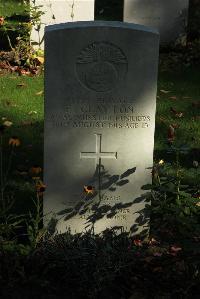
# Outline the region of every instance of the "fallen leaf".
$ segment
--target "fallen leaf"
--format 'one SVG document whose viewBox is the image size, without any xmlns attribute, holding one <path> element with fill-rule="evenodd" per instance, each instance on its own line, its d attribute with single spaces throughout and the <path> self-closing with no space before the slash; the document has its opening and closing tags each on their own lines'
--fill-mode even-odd
<svg viewBox="0 0 200 299">
<path fill-rule="evenodd" d="M 200 108 L 200 102 L 192 102 L 192 106 L 196 108 Z"/>
<path fill-rule="evenodd" d="M 174 124 L 173 122 L 172 127 L 175 129 L 179 128 L 179 125 L 175 123 Z"/>
<path fill-rule="evenodd" d="M 38 56 L 36 59 L 38 60 L 40 64 L 44 64 L 44 57 Z"/>
<path fill-rule="evenodd" d="M 170 93 L 172 91 L 166 91 L 168 90 L 161 89 L 160 92 L 166 94 Z"/>
<path fill-rule="evenodd" d="M 28 75 L 30 75 L 30 71 L 28 71 L 24 69 L 18 69 L 18 71 L 19 75 L 23 76 Z"/>
<path fill-rule="evenodd" d="M 179 251 L 182 251 L 182 248 L 175 245 L 171 246 L 170 249 L 169 254 L 173 256 L 176 256 Z"/>
<path fill-rule="evenodd" d="M 168 137 L 167 138 L 169 142 L 173 142 L 175 139 L 175 130 L 173 126 L 174 125 L 170 125 L 168 129 Z"/>
<path fill-rule="evenodd" d="M 160 252 L 155 252 L 154 251 L 153 256 L 157 257 L 161 257 L 163 254 Z"/>
<path fill-rule="evenodd" d="M 84 186 L 84 190 L 83 191 L 87 194 L 93 194 L 94 192 L 94 187 L 92 186 Z"/>
<path fill-rule="evenodd" d="M 161 159 L 158 163 L 159 165 L 163 165 L 165 163 L 163 159 Z"/>
<path fill-rule="evenodd" d="M 153 272 L 162 272 L 162 267 L 157 267 L 153 269 Z"/>
<path fill-rule="evenodd" d="M 39 96 L 42 95 L 43 95 L 44 91 L 42 90 L 38 92 L 35 94 Z"/>
<path fill-rule="evenodd" d="M 135 246 L 142 246 L 142 241 L 139 239 L 135 239 L 133 242 Z"/>
<path fill-rule="evenodd" d="M 22 121 L 21 124 L 22 126 L 26 126 L 33 125 L 33 122 L 31 121 Z"/>
<path fill-rule="evenodd" d="M 25 87 L 27 85 L 24 83 L 21 83 L 17 84 L 17 87 Z"/>
<path fill-rule="evenodd" d="M 5 20 L 3 16 L 0 16 L 0 26 L 2 26 L 3 25 Z"/>
<path fill-rule="evenodd" d="M 162 123 L 165 123 L 166 121 L 167 120 L 163 117 L 161 117 L 159 118 Z"/>
<path fill-rule="evenodd" d="M 172 107 L 170 107 L 170 111 L 177 117 L 179 118 L 183 117 L 183 112 L 179 112 L 177 111 Z"/>
<path fill-rule="evenodd" d="M 31 111 L 27 114 L 30 115 L 37 114 L 37 111 Z"/>
<path fill-rule="evenodd" d="M 11 73 L 12 72 L 16 72 L 17 71 L 19 67 L 17 66 L 10 66 Z M 16 77 L 15 76 L 15 78 L 16 78 Z"/>
<path fill-rule="evenodd" d="M 32 177 L 33 176 L 37 175 L 42 172 L 42 168 L 40 166 L 36 165 L 32 167 L 29 169 L 29 172 Z"/>
<path fill-rule="evenodd" d="M 170 97 L 169 98 L 169 99 L 176 100 L 177 100 L 177 97 L 176 96 L 172 96 Z"/>
<path fill-rule="evenodd" d="M 156 239 L 152 237 L 149 241 L 149 245 L 153 245 L 161 243 L 160 242 L 156 240 Z"/>
<path fill-rule="evenodd" d="M 32 68 L 34 69 L 31 69 L 31 73 L 34 75 L 35 75 L 39 74 L 40 70 L 36 68 Z"/>
<path fill-rule="evenodd" d="M 4 106 L 9 107 L 17 107 L 16 103 L 15 105 L 11 100 L 5 100 L 3 103 Z"/>
<path fill-rule="evenodd" d="M 10 121 L 7 120 L 3 122 L 3 125 L 7 127 L 11 127 L 13 123 Z"/>
</svg>

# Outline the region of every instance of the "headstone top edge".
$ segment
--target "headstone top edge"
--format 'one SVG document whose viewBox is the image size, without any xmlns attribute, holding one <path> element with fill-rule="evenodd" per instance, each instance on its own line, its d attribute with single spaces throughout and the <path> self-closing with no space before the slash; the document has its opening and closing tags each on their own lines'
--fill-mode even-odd
<svg viewBox="0 0 200 299">
<path fill-rule="evenodd" d="M 82 28 L 101 27 L 121 28 L 128 29 L 143 31 L 149 32 L 155 34 L 159 36 L 159 34 L 158 30 L 153 28 L 138 24 L 125 22 L 115 21 L 80 21 L 76 22 L 69 22 L 58 24 L 45 26 L 45 33 L 52 32 L 50 31 L 69 29 Z"/>
</svg>

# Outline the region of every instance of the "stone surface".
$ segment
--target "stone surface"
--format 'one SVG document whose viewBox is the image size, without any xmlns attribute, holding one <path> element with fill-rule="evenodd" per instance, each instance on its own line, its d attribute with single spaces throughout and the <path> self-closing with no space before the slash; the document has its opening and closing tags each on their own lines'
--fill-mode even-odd
<svg viewBox="0 0 200 299">
<path fill-rule="evenodd" d="M 96 234 L 108 228 L 117 227 L 133 233 L 146 229 L 148 220 L 143 213 L 145 205 L 148 200 L 144 186 L 151 183 L 151 169 L 153 161 L 154 132 L 155 120 L 158 52 L 159 44 L 159 37 L 158 33 L 143 26 L 117 22 L 100 22 L 81 22 L 56 25 L 47 27 L 45 41 L 46 46 L 45 51 L 46 56 L 45 75 L 45 151 L 44 180 L 47 185 L 44 201 L 44 214 L 48 214 L 47 221 L 51 218 L 49 213 L 54 213 L 54 217 L 58 218 L 57 230 L 64 233 L 69 227 L 72 232 L 80 232 L 93 228 Z"/>
<path fill-rule="evenodd" d="M 159 31 L 161 44 L 167 44 L 174 41 L 182 35 L 186 33 L 187 18 L 188 14 L 189 0 L 124 0 L 124 22 L 131 22 L 148 26 L 155 28 Z"/>
<path fill-rule="evenodd" d="M 38 9 L 44 13 L 41 17 L 41 27 L 38 35 L 37 25 L 32 29 L 31 36 L 32 44 L 35 45 L 35 48 L 38 48 L 38 44 L 42 43 L 41 44 L 40 48 L 44 49 L 44 43 L 42 42 L 44 35 L 44 30 L 45 26 L 50 25 L 69 22 L 76 21 L 90 21 L 94 20 L 94 0 L 35 0 L 35 6 L 42 6 Z M 30 2 L 32 6 L 34 6 L 31 0 Z"/>
</svg>

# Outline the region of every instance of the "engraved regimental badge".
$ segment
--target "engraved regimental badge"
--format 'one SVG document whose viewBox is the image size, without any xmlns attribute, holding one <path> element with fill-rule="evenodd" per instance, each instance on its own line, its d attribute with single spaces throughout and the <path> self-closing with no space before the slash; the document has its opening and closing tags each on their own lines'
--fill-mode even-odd
<svg viewBox="0 0 200 299">
<path fill-rule="evenodd" d="M 87 47 L 82 50 L 77 59 L 76 65 L 78 78 L 84 85 L 91 90 L 98 92 L 106 92 L 114 89 L 117 84 L 123 79 L 127 71 L 127 60 L 125 55 L 120 48 L 110 43 L 104 42 L 94 42 Z"/>
</svg>

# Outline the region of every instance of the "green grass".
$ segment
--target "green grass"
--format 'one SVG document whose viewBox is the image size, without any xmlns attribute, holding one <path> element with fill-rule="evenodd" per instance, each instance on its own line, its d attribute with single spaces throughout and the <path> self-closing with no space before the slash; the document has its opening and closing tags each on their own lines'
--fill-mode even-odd
<svg viewBox="0 0 200 299">
<path fill-rule="evenodd" d="M 43 90 L 43 76 L 35 77 L 26 77 L 14 75 L 0 76 L 0 119 L 5 118 L 13 123 L 13 126 L 7 129 L 4 139 L 4 146 L 5 154 L 9 157 L 9 152 L 8 141 L 10 136 L 14 135 L 19 137 L 22 142 L 21 146 L 17 149 L 17 155 L 13 157 L 13 168 L 11 172 L 11 189 L 16 191 L 21 203 L 25 198 L 30 197 L 29 193 L 32 187 L 30 179 L 25 179 L 18 175 L 13 175 L 16 169 L 28 170 L 32 166 L 36 164 L 42 166 L 43 162 L 43 95 L 37 95 L 37 93 Z M 156 122 L 155 143 L 155 149 L 154 153 L 155 159 L 163 159 L 169 162 L 174 161 L 174 155 L 167 153 L 167 133 L 169 125 L 176 123 L 179 127 L 176 131 L 176 142 L 179 144 L 187 144 L 190 148 L 189 153 L 181 158 L 181 162 L 183 166 L 185 180 L 192 184 L 200 184 L 200 168 L 194 169 L 192 164 L 194 160 L 199 160 L 200 138 L 200 129 L 198 115 L 199 117 L 199 109 L 192 106 L 192 102 L 198 102 L 200 98 L 200 89 L 199 91 L 200 79 L 198 69 L 188 69 L 180 73 L 160 72 L 158 80 L 158 92 Z M 178 118 L 169 111 L 172 106 L 175 110 L 183 112 L 183 117 Z M 159 90 L 171 91 L 166 94 Z M 4 168 L 6 168 L 7 159 L 4 163 Z M 164 120 L 164 122 L 160 120 L 161 116 Z M 176 96 L 176 99 L 169 98 Z"/>
<path fill-rule="evenodd" d="M 197 189 L 200 184 L 200 168 L 194 170 L 193 163 L 194 160 L 200 161 L 200 128 L 199 124 L 200 110 L 200 92 L 199 88 L 200 80 L 200 76 L 198 68 L 179 69 L 175 72 L 159 72 L 158 82 L 156 124 L 155 136 L 154 159 L 163 159 L 168 162 L 175 162 L 175 153 L 168 153 L 167 136 L 169 125 L 175 124 L 179 127 L 175 131 L 176 138 L 175 141 L 175 145 L 178 146 L 187 145 L 189 148 L 188 153 L 180 156 L 180 161 L 183 168 L 183 182 L 196 186 Z M 170 111 L 170 108 L 183 113 L 183 116 L 179 118 Z M 164 94 L 162 90 L 170 92 Z M 198 104 L 194 107 L 194 103 Z"/>
<path fill-rule="evenodd" d="M 199 90 L 200 77 L 199 70 L 194 68 L 192 69 L 184 70 L 178 73 L 160 73 L 158 83 L 158 91 L 157 110 L 156 127 L 155 150 L 161 150 L 165 149 L 165 144 L 163 141 L 163 136 L 165 140 L 164 128 L 166 129 L 167 124 L 171 124 L 175 123 L 180 126 L 177 130 L 177 139 L 181 143 L 185 143 L 189 144 L 192 148 L 200 148 L 200 143 L 199 139 L 200 135 L 199 119 L 198 118 L 200 111 L 199 107 L 193 107 L 193 102 L 199 102 L 200 96 L 200 88 Z M 175 116 L 174 114 L 170 112 L 170 106 L 174 109 L 179 112 L 183 112 L 183 117 L 180 118 Z M 160 117 L 164 118 L 164 124 L 166 121 L 166 125 L 163 126 L 163 122 Z M 160 90 L 169 91 L 169 93 L 165 94 Z"/>
<path fill-rule="evenodd" d="M 10 149 L 8 145 L 9 138 L 14 135 L 18 137 L 21 141 L 21 146 L 15 150 L 15 154 L 12 159 L 12 168 L 9 177 L 9 188 L 7 188 L 8 196 L 14 195 L 16 199 L 17 205 L 15 209 L 22 213 L 26 211 L 26 208 L 30 207 L 30 199 L 34 197 L 33 185 L 29 177 L 21 177 L 20 172 L 16 175 L 16 170 L 27 171 L 34 165 L 43 165 L 43 95 L 36 95 L 36 93 L 43 90 L 43 77 L 24 77 L 7 75 L 9 76 L 0 76 L 0 121 L 3 122 L 1 118 L 5 118 L 13 123 L 13 126 L 7 129 L 3 138 L 4 146 L 3 145 L 4 153 L 4 170 L 8 169 L 8 162 L 10 154 Z"/>
</svg>

